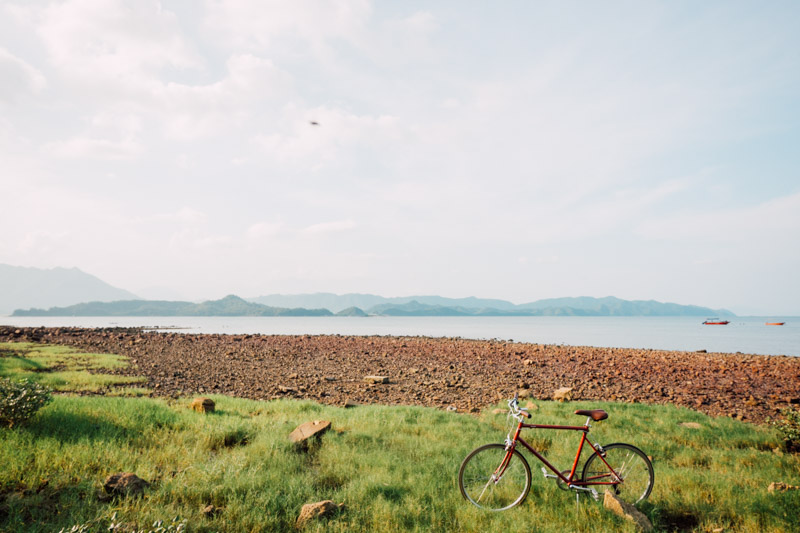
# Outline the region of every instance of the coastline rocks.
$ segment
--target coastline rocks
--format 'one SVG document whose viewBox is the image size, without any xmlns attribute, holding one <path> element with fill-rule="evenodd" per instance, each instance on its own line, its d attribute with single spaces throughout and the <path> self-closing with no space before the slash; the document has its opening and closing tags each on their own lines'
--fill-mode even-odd
<svg viewBox="0 0 800 533">
<path fill-rule="evenodd" d="M 639 530 L 647 532 L 652 531 L 653 527 L 649 519 L 633 505 L 623 501 L 616 497 L 611 490 L 605 492 L 603 503 L 604 507 L 612 512 L 633 522 Z"/>
<path fill-rule="evenodd" d="M 573 390 L 573 387 L 562 387 L 553 392 L 552 398 L 553 400 L 562 402 L 571 400 L 571 394 Z"/>
<path fill-rule="evenodd" d="M 150 484 L 133 473 L 121 473 L 113 474 L 107 477 L 104 483 L 104 490 L 110 495 L 127 496 L 136 496 L 141 494 Z"/>
<path fill-rule="evenodd" d="M 106 371 L 113 374 L 143 376 L 155 396 L 170 397 L 219 394 L 261 400 L 290 397 L 341 406 L 348 400 L 359 404 L 416 405 L 445 409 L 454 404 L 463 412 L 476 412 L 513 396 L 515 390 L 524 389 L 531 399 L 553 398 L 553 390 L 569 385 L 571 400 L 633 402 L 680 405 L 712 415 L 734 416 L 758 424 L 800 400 L 800 357 L 683 352 L 656 350 L 583 347 L 448 338 L 328 335 L 233 335 L 143 331 L 136 328 L 24 328 L 0 326 L 0 341 L 31 341 L 67 345 L 92 353 L 116 353 L 130 358 L 130 367 Z M 364 376 L 390 377 L 389 383 L 366 383 Z"/>
<path fill-rule="evenodd" d="M 344 504 L 336 504 L 330 500 L 320 501 L 320 502 L 305 504 L 302 508 L 296 522 L 296 528 L 302 528 L 311 520 L 326 517 L 332 515 L 343 508 Z"/>
<path fill-rule="evenodd" d="M 369 375 L 364 377 L 363 381 L 367 383 L 378 384 L 388 384 L 390 379 L 386 376 Z"/>
<path fill-rule="evenodd" d="M 315 436 L 320 436 L 330 429 L 331 425 L 331 421 L 318 420 L 303 423 L 290 433 L 289 440 L 296 445 L 302 445 L 311 438 Z"/>
<path fill-rule="evenodd" d="M 202 413 L 211 413 L 215 411 L 215 405 L 214 401 L 208 398 L 201 397 L 193 400 L 190 406 L 192 410 Z"/>
</svg>

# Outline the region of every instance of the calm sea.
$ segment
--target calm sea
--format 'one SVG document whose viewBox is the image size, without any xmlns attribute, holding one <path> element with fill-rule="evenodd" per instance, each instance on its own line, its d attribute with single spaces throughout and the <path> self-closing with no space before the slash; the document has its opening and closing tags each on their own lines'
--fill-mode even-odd
<svg viewBox="0 0 800 533">
<path fill-rule="evenodd" d="M 710 352 L 718 352 L 800 356 L 800 317 L 737 317 L 730 319 L 730 324 L 722 326 L 702 325 L 703 318 L 693 317 L 369 317 L 365 318 L 351 317 L 0 317 L 0 324 L 17 326 L 136 327 L 174 330 L 187 333 L 256 334 L 318 334 L 418 336 L 508 340 L 545 344 L 694 351 L 704 349 Z M 766 326 L 767 321 L 787 323 L 782 326 Z"/>
</svg>

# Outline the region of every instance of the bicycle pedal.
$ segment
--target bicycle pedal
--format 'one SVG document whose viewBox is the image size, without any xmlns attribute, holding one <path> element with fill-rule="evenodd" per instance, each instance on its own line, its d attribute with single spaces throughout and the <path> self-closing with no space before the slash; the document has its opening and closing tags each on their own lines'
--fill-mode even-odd
<svg viewBox="0 0 800 533">
<path fill-rule="evenodd" d="M 557 479 L 559 477 L 557 476 L 552 474 L 548 474 L 546 468 L 544 467 L 541 468 L 542 472 L 542 473 L 545 478 L 553 479 Z"/>
<path fill-rule="evenodd" d="M 595 501 L 599 501 L 599 496 L 598 492 L 594 489 L 591 489 L 591 494 Z"/>
</svg>

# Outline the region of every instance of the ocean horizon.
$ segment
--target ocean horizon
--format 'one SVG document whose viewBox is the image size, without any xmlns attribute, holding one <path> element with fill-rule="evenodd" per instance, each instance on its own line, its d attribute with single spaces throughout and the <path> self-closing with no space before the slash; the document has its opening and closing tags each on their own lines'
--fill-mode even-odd
<svg viewBox="0 0 800 533">
<path fill-rule="evenodd" d="M 616 348 L 692 351 L 705 350 L 709 352 L 800 356 L 800 317 L 758 316 L 728 317 L 728 325 L 704 325 L 702 317 L 687 316 L 651 317 L 428 317 L 389 317 L 381 316 L 359 317 L 13 317 L 0 317 L 0 325 L 23 327 L 84 327 L 88 328 L 131 327 L 195 334 L 321 335 L 458 337 L 471 339 Z M 768 326 L 766 322 L 785 322 L 784 326 Z"/>
</svg>

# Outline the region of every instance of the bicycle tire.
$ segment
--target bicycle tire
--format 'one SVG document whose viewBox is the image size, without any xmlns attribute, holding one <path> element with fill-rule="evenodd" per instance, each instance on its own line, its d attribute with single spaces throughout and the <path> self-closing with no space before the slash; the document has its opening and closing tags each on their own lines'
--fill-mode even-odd
<svg viewBox="0 0 800 533">
<path fill-rule="evenodd" d="M 589 485 L 597 489 L 600 494 L 612 489 L 615 495 L 627 503 L 636 504 L 646 499 L 651 493 L 654 482 L 654 470 L 651 462 L 645 453 L 633 445 L 622 443 L 614 443 L 602 447 L 605 460 L 623 479 L 622 483 L 614 485 Z M 610 480 L 613 476 L 604 462 L 599 458 L 597 453 L 593 453 L 586 461 L 581 478 L 583 482 Z"/>
<path fill-rule="evenodd" d="M 507 466 L 497 481 L 492 478 L 505 460 L 507 452 L 504 444 L 488 444 L 479 447 L 472 451 L 463 461 L 459 469 L 458 480 L 460 491 L 465 499 L 480 508 L 492 511 L 504 511 L 522 503 L 529 493 L 531 486 L 531 471 L 528 463 L 518 450 L 514 450 Z"/>
</svg>

